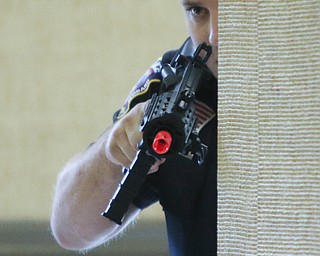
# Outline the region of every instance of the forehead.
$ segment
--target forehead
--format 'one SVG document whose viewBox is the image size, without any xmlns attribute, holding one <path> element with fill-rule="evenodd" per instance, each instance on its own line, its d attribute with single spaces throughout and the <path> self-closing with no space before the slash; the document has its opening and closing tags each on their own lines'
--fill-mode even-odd
<svg viewBox="0 0 320 256">
<path fill-rule="evenodd" d="M 184 5 L 193 5 L 208 6 L 213 7 L 218 5 L 218 0 L 181 0 L 181 4 Z"/>
</svg>

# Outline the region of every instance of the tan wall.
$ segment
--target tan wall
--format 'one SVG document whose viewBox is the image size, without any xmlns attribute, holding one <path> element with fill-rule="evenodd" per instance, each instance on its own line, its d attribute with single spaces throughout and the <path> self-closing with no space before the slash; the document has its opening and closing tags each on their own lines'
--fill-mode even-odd
<svg viewBox="0 0 320 256">
<path fill-rule="evenodd" d="M 320 250 L 320 74 L 320 0 L 277 0 L 237 1 L 221 0 L 219 4 L 219 43 L 223 42 L 219 54 L 219 67 L 218 162 L 218 256 L 241 256 L 245 255 L 264 256 L 320 256 Z"/>
<path fill-rule="evenodd" d="M 131 87 L 162 52 L 173 47 L 178 47 L 187 35 L 184 25 L 183 13 L 179 5 L 179 1 L 165 0 L 93 0 L 89 1 L 69 0 L 42 1 L 38 0 L 0 0 L 0 169 L 1 173 L 0 186 L 0 219 L 45 219 L 49 218 L 53 189 L 57 174 L 66 161 L 75 154 L 82 150 L 104 130 L 111 122 L 112 113 L 121 105 Z"/>
</svg>

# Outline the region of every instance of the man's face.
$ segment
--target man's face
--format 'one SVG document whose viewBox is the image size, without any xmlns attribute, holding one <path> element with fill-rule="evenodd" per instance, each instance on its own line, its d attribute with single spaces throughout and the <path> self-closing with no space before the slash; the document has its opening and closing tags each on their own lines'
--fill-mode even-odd
<svg viewBox="0 0 320 256">
<path fill-rule="evenodd" d="M 196 46 L 203 42 L 205 42 L 212 46 L 213 52 L 210 59 L 208 60 L 207 65 L 217 79 L 218 77 L 218 0 L 181 0 L 182 6 L 184 7 L 188 29 L 193 42 Z"/>
</svg>

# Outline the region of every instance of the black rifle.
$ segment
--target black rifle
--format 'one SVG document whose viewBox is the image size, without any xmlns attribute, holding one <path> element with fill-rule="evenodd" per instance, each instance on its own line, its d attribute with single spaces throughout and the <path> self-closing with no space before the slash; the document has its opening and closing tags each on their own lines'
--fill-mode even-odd
<svg viewBox="0 0 320 256">
<path fill-rule="evenodd" d="M 124 216 L 143 183 L 152 165 L 158 160 L 162 158 L 170 158 L 179 154 L 190 159 L 196 159 L 199 165 L 202 163 L 207 152 L 207 146 L 202 144 L 195 129 L 197 121 L 195 114 L 195 92 L 209 73 L 205 65 L 212 52 L 212 48 L 203 42 L 197 48 L 191 57 L 187 57 L 181 54 L 170 64 L 163 65 L 161 72 L 166 90 L 159 95 L 155 94 L 153 95 L 144 115 L 140 129 L 143 133 L 143 138 L 139 145 L 139 150 L 130 168 L 126 173 L 113 196 L 106 210 L 102 215 L 120 225 Z"/>
</svg>

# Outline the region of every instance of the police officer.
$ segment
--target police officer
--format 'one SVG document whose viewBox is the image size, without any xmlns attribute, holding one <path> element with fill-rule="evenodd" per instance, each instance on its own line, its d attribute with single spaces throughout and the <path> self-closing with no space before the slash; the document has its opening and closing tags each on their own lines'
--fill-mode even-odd
<svg viewBox="0 0 320 256">
<path fill-rule="evenodd" d="M 170 255 L 205 255 L 214 255 L 216 251 L 216 119 L 216 113 L 218 50 L 218 0 L 181 0 L 182 5 L 185 11 L 187 25 L 192 42 L 195 46 L 203 42 L 209 43 L 214 51 L 206 65 L 213 75 L 210 80 L 200 88 L 196 95 L 197 104 L 197 114 L 200 120 L 200 124 L 197 128 L 202 141 L 210 147 L 204 164 L 200 166 L 185 159 L 179 157 L 175 159 L 159 160 L 151 168 L 148 177 L 134 201 L 129 208 L 122 225 L 118 225 L 101 217 L 101 212 L 105 210 L 106 203 L 112 196 L 122 178 L 122 167 L 129 167 L 137 153 L 137 144 L 142 140 L 142 135 L 138 130 L 145 109 L 148 103 L 146 95 L 150 95 L 150 88 L 156 89 L 159 78 L 158 68 L 166 61 L 170 61 L 170 54 L 166 54 L 161 63 L 156 63 L 140 81 L 129 96 L 123 108 L 115 114 L 113 124 L 83 153 L 70 160 L 59 175 L 54 197 L 51 224 L 53 233 L 60 245 L 67 249 L 78 250 L 93 248 L 107 241 L 121 232 L 140 212 L 144 208 L 159 200 L 165 212 L 169 241 Z M 145 89 L 144 97 L 139 97 L 135 92 Z M 156 76 L 154 84 L 146 85 L 150 81 L 150 77 Z"/>
</svg>

